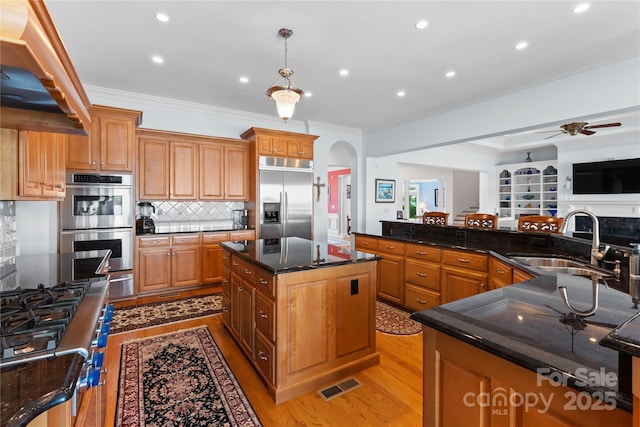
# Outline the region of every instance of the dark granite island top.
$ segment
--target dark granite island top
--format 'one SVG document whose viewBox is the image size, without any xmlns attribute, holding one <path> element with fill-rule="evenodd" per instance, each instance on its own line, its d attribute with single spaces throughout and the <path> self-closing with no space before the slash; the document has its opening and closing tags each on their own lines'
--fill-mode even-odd
<svg viewBox="0 0 640 427">
<path fill-rule="evenodd" d="M 632 412 L 632 405 L 629 360 L 613 349 L 602 346 L 600 342 L 616 327 L 638 313 L 627 294 L 599 284 L 600 306 L 594 315 L 582 319 L 569 315 L 558 291 L 558 286 L 566 286 L 572 304 L 581 309 L 590 308 L 592 299 L 592 281 L 588 278 L 563 274 L 540 276 L 529 281 L 509 286 L 412 314 L 411 318 L 427 326 L 484 350 L 534 372 L 541 372 L 551 375 L 561 375 L 569 386 L 581 391 L 613 393 L 619 408 Z M 600 372 L 610 373 L 616 378 L 615 385 L 610 382 L 589 384 L 584 378 L 604 379 Z"/>
<path fill-rule="evenodd" d="M 375 261 L 381 258 L 369 253 L 354 251 L 348 245 L 342 246 L 328 244 L 324 242 L 317 242 L 297 237 L 284 237 L 286 238 L 252 240 L 236 242 L 222 242 L 220 245 L 252 263 L 262 267 L 274 274 L 279 274 L 298 271 L 342 265 L 360 262 Z"/>
</svg>

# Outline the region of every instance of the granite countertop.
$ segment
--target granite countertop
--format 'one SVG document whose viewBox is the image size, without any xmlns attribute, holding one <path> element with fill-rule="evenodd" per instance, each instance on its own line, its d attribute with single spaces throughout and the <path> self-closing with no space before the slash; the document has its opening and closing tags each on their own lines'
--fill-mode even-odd
<svg viewBox="0 0 640 427">
<path fill-rule="evenodd" d="M 183 234 L 191 234 L 221 232 L 231 232 L 236 231 L 240 232 L 245 231 L 252 231 L 256 229 L 252 228 L 243 229 L 229 228 L 220 228 L 214 227 L 202 229 L 194 230 L 188 229 L 188 227 L 184 227 L 181 229 L 178 227 L 174 227 L 171 231 L 165 228 L 163 231 L 159 231 L 148 233 L 137 233 L 137 237 L 156 236 L 170 235 Z"/>
<path fill-rule="evenodd" d="M 412 319 L 498 356 L 534 372 L 541 368 L 560 373 L 567 379 L 567 384 L 579 390 L 612 392 L 616 395 L 617 406 L 628 411 L 632 411 L 631 390 L 622 384 L 622 373 L 626 371 L 616 350 L 600 345 L 601 341 L 616 327 L 638 313 L 628 294 L 598 284 L 600 305 L 595 314 L 582 320 L 570 315 L 558 292 L 558 286 L 566 286 L 571 303 L 583 310 L 591 307 L 592 295 L 592 279 L 564 274 L 550 275 L 542 275 L 531 280 L 491 291 L 411 314 Z M 605 384 L 582 384 L 580 374 L 586 372 L 594 372 L 599 379 L 601 369 L 615 374 L 621 381 L 612 386 Z"/>
<path fill-rule="evenodd" d="M 330 267 L 358 262 L 377 261 L 378 256 L 364 252 L 352 251 L 349 245 L 334 245 L 323 242 L 317 242 L 297 237 L 284 237 L 286 238 L 252 240 L 240 242 L 221 242 L 222 246 L 250 262 L 268 270 L 274 274 L 279 274 L 310 269 Z"/>
<path fill-rule="evenodd" d="M 71 398 L 82 367 L 85 361 L 81 355 L 75 353 L 56 357 L 25 362 L 0 368 L 0 426 L 23 426 L 41 413 Z M 46 288 L 71 279 L 73 269 L 80 265 L 84 268 L 93 268 L 94 277 L 103 276 L 102 271 L 107 263 L 111 254 L 110 250 L 19 256 L 15 260 L 15 268 L 1 279 L 3 291 L 19 288 L 27 289 L 36 288 L 42 283 Z"/>
<path fill-rule="evenodd" d="M 595 314 L 582 319 L 569 313 L 558 291 L 558 286 L 566 286 L 571 304 L 581 310 L 586 310 L 592 306 L 593 281 L 590 277 L 548 272 L 521 264 L 510 258 L 517 255 L 541 255 L 569 258 L 589 263 L 590 242 L 573 236 L 518 232 L 512 229 L 467 229 L 459 227 L 438 227 L 396 222 L 383 222 L 383 233 L 374 237 L 487 253 L 533 274 L 534 279 L 414 313 L 411 318 L 425 325 L 475 346 L 534 372 L 539 369 L 562 374 L 570 387 L 587 391 L 612 392 L 616 397 L 617 407 L 632 412 L 630 370 L 630 356 L 624 356 L 617 350 L 625 350 L 631 354 L 640 355 L 640 323 L 637 305 L 630 294 L 630 283 L 625 248 L 613 248 L 608 255 L 621 261 L 622 273 L 618 279 L 606 279 L 607 283 L 597 282 L 599 297 L 599 307 Z M 615 374 L 617 380 L 613 386 L 600 375 L 601 370 Z M 583 381 L 585 372 L 594 373 L 593 377 L 603 381 L 590 383 Z"/>
</svg>

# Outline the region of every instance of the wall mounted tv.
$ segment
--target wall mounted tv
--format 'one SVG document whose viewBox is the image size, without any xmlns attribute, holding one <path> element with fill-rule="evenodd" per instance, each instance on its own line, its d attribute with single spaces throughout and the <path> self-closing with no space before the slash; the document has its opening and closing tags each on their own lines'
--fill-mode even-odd
<svg viewBox="0 0 640 427">
<path fill-rule="evenodd" d="M 573 194 L 640 194 L 640 157 L 630 159 L 573 164 Z"/>
</svg>

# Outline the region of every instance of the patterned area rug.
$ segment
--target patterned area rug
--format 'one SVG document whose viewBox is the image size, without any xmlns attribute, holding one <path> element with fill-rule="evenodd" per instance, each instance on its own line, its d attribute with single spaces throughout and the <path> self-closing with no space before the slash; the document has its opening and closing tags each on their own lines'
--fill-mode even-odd
<svg viewBox="0 0 640 427">
<path fill-rule="evenodd" d="M 394 335 L 415 335 L 422 332 L 422 326 L 421 324 L 410 319 L 410 313 L 409 313 L 376 300 L 376 329 L 381 332 Z"/>
<path fill-rule="evenodd" d="M 115 309 L 113 319 L 111 323 L 111 333 L 116 333 L 129 331 L 187 319 L 206 316 L 222 312 L 222 293 L 215 293 L 198 296 L 186 297 L 172 300 L 155 302 L 122 307 Z"/>
<path fill-rule="evenodd" d="M 164 426 L 262 426 L 260 421 L 214 341 L 207 327 L 202 326 L 177 332 L 140 339 L 123 344 L 115 425 L 121 427 Z"/>
</svg>

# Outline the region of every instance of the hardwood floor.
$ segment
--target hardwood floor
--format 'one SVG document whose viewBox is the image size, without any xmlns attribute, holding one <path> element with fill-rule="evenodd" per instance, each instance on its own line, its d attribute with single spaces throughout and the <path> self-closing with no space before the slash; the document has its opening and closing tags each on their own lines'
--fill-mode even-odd
<svg viewBox="0 0 640 427">
<path fill-rule="evenodd" d="M 203 325 L 207 325 L 230 367 L 265 427 L 296 426 L 329 426 L 333 427 L 350 426 L 395 426 L 410 427 L 422 425 L 422 335 L 412 336 L 392 336 L 377 332 L 377 347 L 380 354 L 380 364 L 352 376 L 363 385 L 327 402 L 314 391 L 277 405 L 270 398 L 264 385 L 224 326 L 220 314 L 156 327 L 113 335 L 109 336 L 107 352 L 107 414 L 105 426 L 114 426 L 117 397 L 121 343 L 131 340 Z M 158 300 L 157 296 L 132 301 L 115 303 L 115 307 Z M 220 289 L 210 287 L 190 292 L 181 292 L 182 296 L 211 292 Z"/>
</svg>

